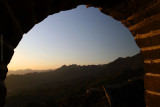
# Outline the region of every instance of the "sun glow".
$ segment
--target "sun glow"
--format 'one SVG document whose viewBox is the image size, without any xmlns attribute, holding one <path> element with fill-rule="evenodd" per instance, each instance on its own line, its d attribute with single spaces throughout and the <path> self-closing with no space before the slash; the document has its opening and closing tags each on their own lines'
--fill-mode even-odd
<svg viewBox="0 0 160 107">
<path fill-rule="evenodd" d="M 139 52 L 139 49 L 135 43 L 134 39 L 128 29 L 123 26 L 121 22 L 117 21 L 112 18 L 101 13 L 98 8 L 94 8 L 92 7 L 86 8 L 86 6 L 79 6 L 78 8 L 63 12 L 50 16 L 40 23 L 36 25 L 33 29 L 23 36 L 23 38 L 16 49 L 13 57 L 8 67 L 10 70 L 25 69 L 35 69 L 39 70 L 46 69 L 54 69 L 64 65 L 76 64 L 80 65 L 103 64 L 110 62 L 120 57 L 132 56 Z"/>
</svg>

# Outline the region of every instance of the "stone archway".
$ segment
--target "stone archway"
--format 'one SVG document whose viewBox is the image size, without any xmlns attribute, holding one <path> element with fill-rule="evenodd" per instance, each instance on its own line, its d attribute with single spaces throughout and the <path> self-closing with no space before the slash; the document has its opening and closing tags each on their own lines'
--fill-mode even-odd
<svg viewBox="0 0 160 107">
<path fill-rule="evenodd" d="M 40 22 L 44 19 L 49 15 L 62 11 L 67 10 L 74 8 L 79 5 L 84 4 L 84 5 L 97 7 L 104 13 L 111 16 L 115 19 L 121 21 L 125 26 L 129 28 L 135 38 L 136 42 L 141 50 L 141 54 L 144 58 L 145 74 L 144 80 L 145 84 L 145 91 L 146 89 L 145 95 L 146 105 L 150 107 L 154 107 L 160 104 L 159 99 L 160 101 L 160 76 L 159 72 L 160 68 L 160 15 L 160 0 L 118 0 L 120 1 L 112 0 L 81 0 L 77 1 L 73 0 L 17 0 L 2 0 L 0 3 L 1 18 L 0 21 L 1 25 L 0 26 L 0 33 L 4 35 L 4 62 L 7 66 L 10 61 L 14 52 L 14 50 L 22 38 L 23 34 L 28 32 L 34 25 Z"/>
</svg>

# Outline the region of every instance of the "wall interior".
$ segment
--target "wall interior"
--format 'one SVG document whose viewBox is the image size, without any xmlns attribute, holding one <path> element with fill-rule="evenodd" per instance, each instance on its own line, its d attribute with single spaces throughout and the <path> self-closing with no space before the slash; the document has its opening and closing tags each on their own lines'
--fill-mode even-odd
<svg viewBox="0 0 160 107">
<path fill-rule="evenodd" d="M 22 38 L 24 33 L 26 33 L 36 24 L 43 20 L 49 15 L 74 8 L 82 4 L 89 6 L 93 6 L 99 8 L 101 12 L 111 16 L 115 19 L 121 21 L 125 26 L 129 28 L 135 38 L 137 44 L 141 50 L 141 54 L 144 59 L 144 68 L 146 73 L 144 77 L 145 89 L 145 99 L 147 107 L 155 107 L 160 106 L 160 49 L 160 0 L 118 0 L 120 1 L 112 0 L 78 0 L 80 1 L 72 0 L 17 0 L 0 0 L 0 13 L 1 11 L 0 18 L 1 16 L 0 23 L 1 23 L 0 28 L 0 33 L 4 35 L 4 64 L 8 64 L 10 61 L 14 52 L 14 50 Z"/>
</svg>

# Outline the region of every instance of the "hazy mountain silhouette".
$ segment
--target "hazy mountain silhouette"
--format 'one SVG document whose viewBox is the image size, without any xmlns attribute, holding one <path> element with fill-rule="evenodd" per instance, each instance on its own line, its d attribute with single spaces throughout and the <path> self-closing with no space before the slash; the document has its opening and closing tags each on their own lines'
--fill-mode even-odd
<svg viewBox="0 0 160 107">
<path fill-rule="evenodd" d="M 142 106 L 144 105 L 144 91 L 142 78 L 144 73 L 143 70 L 143 61 L 140 55 L 138 54 L 132 57 L 123 58 L 119 58 L 116 60 L 108 64 L 98 65 L 93 65 L 81 66 L 74 64 L 68 66 L 64 65 L 58 69 L 46 72 L 34 73 L 28 73 L 24 75 L 9 75 L 6 80 L 6 85 L 8 90 L 7 103 L 7 107 L 65 107 L 109 107 L 108 104 L 107 99 L 104 92 L 101 88 L 103 86 L 105 87 L 111 98 L 112 102 L 117 103 L 116 107 L 128 107 L 128 105 L 133 104 L 129 107 L 134 107 L 138 104 Z M 86 94 L 86 91 L 92 89 L 93 87 L 97 93 L 93 93 L 89 91 L 92 94 Z"/>
<path fill-rule="evenodd" d="M 44 70 L 38 70 L 26 69 L 20 70 L 22 69 L 18 70 L 8 70 L 10 71 L 6 74 L 9 75 L 15 74 L 19 75 L 23 75 L 28 73 L 41 72 L 45 72 L 52 71 L 52 69 Z"/>
</svg>

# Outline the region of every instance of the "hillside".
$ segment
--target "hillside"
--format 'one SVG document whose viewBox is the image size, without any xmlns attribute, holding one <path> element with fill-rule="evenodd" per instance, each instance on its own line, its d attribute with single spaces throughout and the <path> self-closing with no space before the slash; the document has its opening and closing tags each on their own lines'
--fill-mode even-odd
<svg viewBox="0 0 160 107">
<path fill-rule="evenodd" d="M 136 102 L 143 105 L 144 93 L 143 83 L 142 79 L 143 75 L 143 62 L 141 56 L 138 54 L 132 57 L 123 58 L 119 58 L 111 63 L 102 65 L 96 65 L 80 66 L 75 64 L 67 66 L 65 65 L 55 70 L 46 72 L 34 73 L 28 73 L 24 75 L 9 75 L 6 80 L 6 85 L 8 90 L 7 101 L 7 107 L 54 107 L 78 107 L 78 106 L 82 107 L 87 106 L 94 107 L 109 107 L 105 94 L 101 87 L 104 86 L 112 99 L 113 103 L 114 102 L 120 105 L 118 106 L 124 105 L 126 107 L 130 104 L 129 101 L 125 102 L 124 98 L 121 97 L 123 92 L 123 97 L 129 97 L 126 99 L 135 100 L 131 102 Z M 100 90 L 99 94 L 92 93 L 88 95 L 86 93 L 87 90 L 93 88 L 97 90 Z M 136 95 L 132 98 L 126 95 L 132 94 Z M 133 90 L 133 87 L 137 88 Z M 133 107 L 136 105 L 132 104 Z M 124 92 L 125 89 L 126 94 Z M 120 97 L 122 101 L 119 99 Z"/>
</svg>

